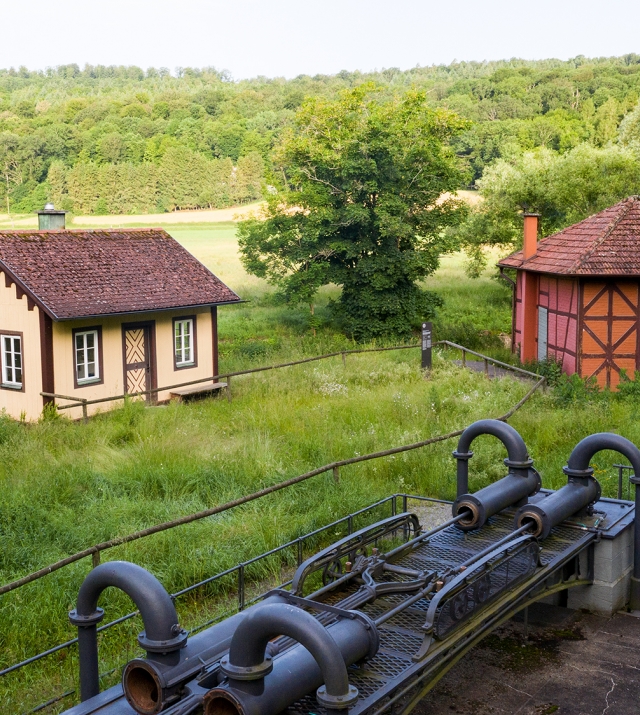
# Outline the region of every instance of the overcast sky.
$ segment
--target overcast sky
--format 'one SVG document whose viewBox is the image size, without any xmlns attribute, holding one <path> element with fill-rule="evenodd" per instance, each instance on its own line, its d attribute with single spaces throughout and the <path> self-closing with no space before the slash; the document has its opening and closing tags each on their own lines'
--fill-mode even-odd
<svg viewBox="0 0 640 715">
<path fill-rule="evenodd" d="M 0 66 L 40 69 L 61 64 L 133 64 L 142 67 L 213 67 L 229 70 L 236 80 L 259 75 L 293 77 L 299 74 L 334 73 L 341 70 L 365 70 L 446 63 L 456 60 L 478 60 L 517 57 L 530 59 L 620 55 L 640 51 L 640 1 L 631 0 L 456 0 L 451 2 L 424 0 L 189 0 L 0 0 Z"/>
</svg>

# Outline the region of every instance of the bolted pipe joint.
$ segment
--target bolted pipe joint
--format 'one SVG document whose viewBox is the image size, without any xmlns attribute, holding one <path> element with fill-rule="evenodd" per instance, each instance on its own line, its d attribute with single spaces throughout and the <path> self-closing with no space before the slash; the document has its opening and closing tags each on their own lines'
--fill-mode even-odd
<svg viewBox="0 0 640 715">
<path fill-rule="evenodd" d="M 529 455 L 523 439 L 513 427 L 498 420 L 487 419 L 475 422 L 462 433 L 456 450 L 453 454 L 457 461 L 457 498 L 452 507 L 453 517 L 463 515 L 463 519 L 456 524 L 463 532 L 481 528 L 490 517 L 510 506 L 520 506 L 527 502 L 528 497 L 538 492 L 541 487 L 540 474 L 532 467 L 533 461 Z M 473 454 L 470 447 L 473 440 L 484 433 L 497 437 L 507 449 L 508 456 L 504 461 L 509 471 L 507 476 L 473 494 L 468 494 L 468 463 Z"/>
<path fill-rule="evenodd" d="M 98 653 L 97 642 L 97 623 L 104 617 L 104 611 L 97 606 L 98 598 L 107 587 L 116 587 L 126 593 L 134 602 L 141 614 L 145 630 L 138 636 L 138 642 L 150 657 L 160 661 L 171 659 L 172 654 L 186 645 L 187 634 L 179 625 L 176 611 L 170 596 L 159 581 L 150 573 L 136 564 L 120 561 L 115 561 L 102 564 L 93 569 L 85 579 L 79 591 L 76 608 L 69 613 L 70 622 L 78 627 L 78 645 L 79 649 L 81 698 L 83 702 L 99 693 Z"/>
<path fill-rule="evenodd" d="M 373 621 L 359 613 L 345 611 L 345 616 L 326 628 L 314 617 L 299 607 L 288 604 L 272 604 L 258 607 L 242 621 L 234 633 L 228 654 L 220 662 L 221 673 L 228 679 L 208 692 L 204 699 L 204 715 L 273 715 L 285 709 L 301 697 L 314 692 L 319 705 L 331 711 L 345 710 L 355 703 L 358 697 L 358 690 L 348 682 L 347 666 L 376 654 L 379 644 L 378 632 Z M 269 640 L 282 635 L 290 637 L 299 644 L 272 659 L 267 650 Z"/>
</svg>

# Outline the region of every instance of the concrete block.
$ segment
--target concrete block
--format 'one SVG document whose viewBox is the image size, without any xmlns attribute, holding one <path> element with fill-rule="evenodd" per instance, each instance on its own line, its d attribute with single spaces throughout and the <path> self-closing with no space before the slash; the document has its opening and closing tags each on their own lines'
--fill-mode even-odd
<svg viewBox="0 0 640 715">
<path fill-rule="evenodd" d="M 633 568 L 629 567 L 619 578 L 611 582 L 597 580 L 591 585 L 572 588 L 568 590 L 568 607 L 574 609 L 582 609 L 609 616 L 624 608 L 628 602 L 631 572 Z"/>
<path fill-rule="evenodd" d="M 623 573 L 625 573 L 632 564 L 633 558 L 633 532 L 632 528 L 627 528 L 615 539 L 601 541 L 595 545 L 594 556 L 594 562 L 595 578 L 600 581 L 609 582 L 617 581 Z"/>
</svg>

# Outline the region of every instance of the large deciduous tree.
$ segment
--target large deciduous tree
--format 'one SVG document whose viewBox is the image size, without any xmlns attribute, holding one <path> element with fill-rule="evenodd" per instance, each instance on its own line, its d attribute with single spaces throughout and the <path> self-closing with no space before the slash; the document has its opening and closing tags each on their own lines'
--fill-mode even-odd
<svg viewBox="0 0 640 715">
<path fill-rule="evenodd" d="M 247 270 L 272 282 L 289 301 L 313 303 L 318 287 L 332 283 L 342 287 L 340 299 L 333 306 L 346 332 L 361 341 L 383 336 L 407 337 L 415 323 L 431 314 L 436 298 L 416 284 L 436 270 L 440 254 L 447 249 L 443 229 L 457 219 L 462 204 L 446 194 L 460 187 L 463 174 L 449 141 L 465 127 L 464 122 L 450 111 L 428 109 L 424 92 L 413 91 L 388 99 L 373 85 L 363 85 L 342 94 L 338 100 L 308 99 L 297 112 L 292 128 L 285 133 L 273 156 L 274 172 L 263 215 L 239 223 L 241 257 Z"/>
</svg>

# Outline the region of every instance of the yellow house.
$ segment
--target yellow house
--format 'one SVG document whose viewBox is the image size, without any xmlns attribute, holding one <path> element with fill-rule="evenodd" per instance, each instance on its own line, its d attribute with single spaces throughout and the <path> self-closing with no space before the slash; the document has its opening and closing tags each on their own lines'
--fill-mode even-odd
<svg viewBox="0 0 640 715">
<path fill-rule="evenodd" d="M 2 375 L 0 386 L 0 410 L 17 419 L 35 420 L 52 398 L 41 395 L 42 391 L 90 400 L 154 389 L 218 375 L 217 306 L 240 302 L 240 298 L 162 229 L 84 230 L 53 229 L 0 231 L 0 352 Z M 161 401 L 169 399 L 169 391 L 161 391 L 149 399 Z M 105 401 L 89 410 L 105 409 L 118 403 Z M 82 416 L 81 406 L 67 411 L 73 417 Z"/>
</svg>

